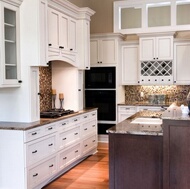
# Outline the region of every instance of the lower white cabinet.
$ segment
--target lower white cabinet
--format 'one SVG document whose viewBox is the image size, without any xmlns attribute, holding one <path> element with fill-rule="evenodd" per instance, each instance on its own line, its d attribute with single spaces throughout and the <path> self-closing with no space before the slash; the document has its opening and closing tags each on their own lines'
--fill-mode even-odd
<svg viewBox="0 0 190 189">
<path fill-rule="evenodd" d="M 137 112 L 136 110 L 136 106 L 129 106 L 122 105 L 118 106 L 118 123 L 126 119 Z"/>
<path fill-rule="evenodd" d="M 97 150 L 97 110 L 88 110 L 80 113 L 76 116 L 53 122 L 49 124 L 24 131 L 22 130 L 0 130 L 0 145 L 1 163 L 0 176 L 1 180 L 0 184 L 0 188 L 29 189 L 38 189 L 43 187 L 57 177 L 64 173 L 88 156 L 94 154 Z"/>
</svg>

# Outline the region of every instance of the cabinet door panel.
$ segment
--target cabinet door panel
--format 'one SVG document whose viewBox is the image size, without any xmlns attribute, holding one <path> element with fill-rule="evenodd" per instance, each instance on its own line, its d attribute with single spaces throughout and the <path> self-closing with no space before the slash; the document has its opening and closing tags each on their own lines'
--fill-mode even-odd
<svg viewBox="0 0 190 189">
<path fill-rule="evenodd" d="M 90 43 L 90 57 L 91 65 L 96 65 L 97 64 L 99 60 L 97 59 L 99 59 L 98 48 L 98 40 L 91 40 Z"/>
<path fill-rule="evenodd" d="M 60 31 L 59 35 L 60 41 L 59 43 L 60 47 L 64 49 L 65 50 L 67 50 L 69 45 L 68 42 L 69 39 L 68 38 L 69 34 L 68 36 L 69 19 L 68 17 L 62 14 L 60 16 L 60 20 L 59 25 L 60 23 L 60 28 L 59 32 Z"/>
<path fill-rule="evenodd" d="M 77 39 L 76 35 L 77 31 L 77 25 L 76 20 L 72 19 L 70 19 L 69 26 L 69 50 L 72 52 L 76 52 L 77 48 L 76 43 Z"/>
<path fill-rule="evenodd" d="M 148 37 L 150 38 L 140 38 L 140 60 L 153 60 L 155 56 L 155 40 L 154 36 L 153 38 Z"/>
<path fill-rule="evenodd" d="M 169 36 L 167 37 L 157 37 L 156 39 L 157 49 L 157 53 L 155 58 L 158 58 L 160 60 L 169 60 L 173 59 L 173 37 Z"/>
<path fill-rule="evenodd" d="M 122 84 L 138 84 L 138 74 L 139 76 L 138 69 L 139 59 L 138 52 L 139 54 L 138 45 L 137 46 L 133 45 L 135 46 L 128 46 L 122 47 Z"/>
<path fill-rule="evenodd" d="M 116 51 L 116 41 L 113 39 L 105 39 L 101 41 L 100 52 L 101 53 L 100 56 L 101 58 L 102 56 L 101 60 L 103 64 L 113 64 L 117 62 Z"/>
<path fill-rule="evenodd" d="M 49 38 L 48 39 L 49 47 L 52 48 L 59 49 L 59 15 L 60 17 L 59 12 L 56 11 L 50 8 L 49 7 L 48 14 L 48 18 L 49 22 L 48 23 L 49 27 L 48 34 Z"/>
</svg>

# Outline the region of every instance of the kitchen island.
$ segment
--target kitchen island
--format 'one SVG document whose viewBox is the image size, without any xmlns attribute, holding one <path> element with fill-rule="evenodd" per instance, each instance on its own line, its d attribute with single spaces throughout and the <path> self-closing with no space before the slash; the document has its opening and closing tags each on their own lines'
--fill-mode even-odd
<svg viewBox="0 0 190 189">
<path fill-rule="evenodd" d="M 190 168 L 190 153 L 189 149 L 190 143 L 190 119 L 188 115 L 183 115 L 180 113 L 176 115 L 172 114 L 169 115 L 167 111 L 163 112 L 151 111 L 143 111 L 135 114 L 122 122 L 106 131 L 109 133 L 109 157 L 110 185 L 110 189 L 177 189 L 190 189 L 190 183 L 189 179 L 190 173 L 189 166 Z M 152 130 L 143 129 L 143 124 L 132 124 L 133 120 L 139 117 L 154 118 L 162 118 L 163 123 L 160 128 L 156 128 L 151 124 Z"/>
</svg>

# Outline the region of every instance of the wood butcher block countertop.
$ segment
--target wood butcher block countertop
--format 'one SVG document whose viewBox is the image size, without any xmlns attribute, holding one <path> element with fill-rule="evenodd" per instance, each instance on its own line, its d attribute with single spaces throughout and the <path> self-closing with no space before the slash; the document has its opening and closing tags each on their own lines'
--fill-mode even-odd
<svg viewBox="0 0 190 189">
<path fill-rule="evenodd" d="M 69 114 L 65 116 L 57 118 L 41 118 L 39 121 L 27 123 L 23 122 L 0 122 L 0 130 L 23 130 L 23 131 L 35 128 L 36 127 L 42 126 L 48 124 L 58 121 L 62 120 L 76 116 L 81 115 L 85 113 L 87 113 L 91 111 L 97 110 L 97 108 L 87 108 L 85 109 L 84 109 L 72 114 Z"/>
</svg>

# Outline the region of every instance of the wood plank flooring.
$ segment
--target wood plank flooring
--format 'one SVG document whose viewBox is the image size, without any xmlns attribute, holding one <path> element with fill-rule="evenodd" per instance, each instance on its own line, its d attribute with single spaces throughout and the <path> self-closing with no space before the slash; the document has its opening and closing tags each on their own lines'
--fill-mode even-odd
<svg viewBox="0 0 190 189">
<path fill-rule="evenodd" d="M 43 188 L 44 189 L 108 189 L 109 187 L 108 159 L 108 146 L 105 144 L 101 145 L 101 143 L 98 147 L 98 152 L 92 156 L 88 157 L 88 158 L 60 177 L 53 182 Z"/>
</svg>

